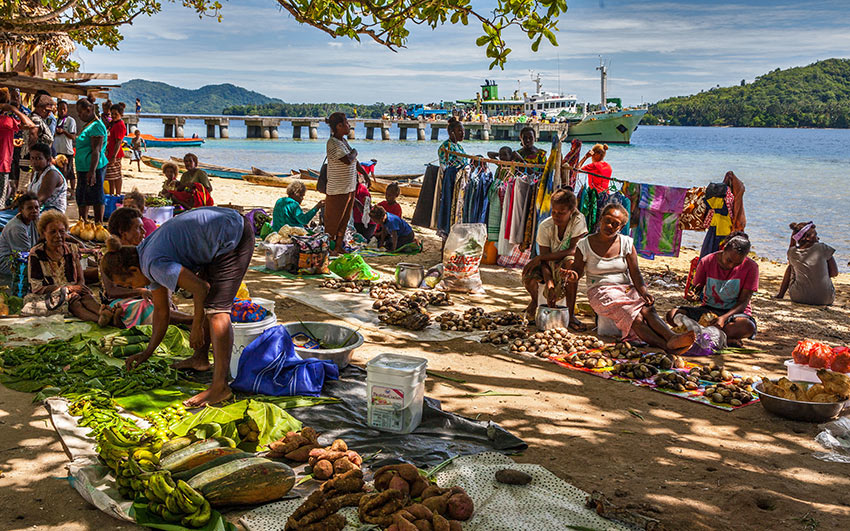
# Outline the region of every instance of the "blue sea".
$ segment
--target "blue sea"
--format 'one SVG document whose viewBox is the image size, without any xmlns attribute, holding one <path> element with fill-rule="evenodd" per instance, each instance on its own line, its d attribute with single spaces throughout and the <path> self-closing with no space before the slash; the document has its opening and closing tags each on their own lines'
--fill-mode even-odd
<svg viewBox="0 0 850 531">
<path fill-rule="evenodd" d="M 790 237 L 789 222 L 815 221 L 822 241 L 837 249 L 836 259 L 842 271 L 850 271 L 850 192 L 847 185 L 850 168 L 850 130 L 669 127 L 640 126 L 633 136 L 631 145 L 611 145 L 606 159 L 613 167 L 615 177 L 623 180 L 686 187 L 721 181 L 726 171 L 733 170 L 746 185 L 745 205 L 748 222 L 747 230 L 757 254 L 783 261 Z M 276 140 L 247 140 L 242 122 L 231 122 L 229 140 L 212 139 L 194 150 L 204 162 L 245 169 L 255 166 L 269 171 L 282 172 L 305 167 L 319 168 L 323 162 L 328 129 L 323 125 L 319 132 L 320 140 L 292 140 L 291 127 L 284 123 L 280 128 L 281 138 Z M 439 141 L 365 140 L 365 131 L 358 127 L 353 145 L 359 152 L 361 160 L 378 159 L 376 173 L 413 173 L 423 171 L 425 164 L 435 160 L 438 146 L 447 136 L 443 130 Z M 506 142 L 465 141 L 464 146 L 468 153 L 481 154 L 497 149 Z M 144 133 L 161 136 L 164 128 L 159 120 L 142 119 L 140 127 Z M 186 123 L 185 134 L 205 136 L 205 126 L 201 120 L 191 120 Z M 149 149 L 148 154 L 158 157 L 181 156 L 184 152 L 173 149 Z M 685 245 L 699 246 L 703 234 L 685 231 Z M 391 137 L 398 138 L 397 130 L 391 130 Z"/>
</svg>

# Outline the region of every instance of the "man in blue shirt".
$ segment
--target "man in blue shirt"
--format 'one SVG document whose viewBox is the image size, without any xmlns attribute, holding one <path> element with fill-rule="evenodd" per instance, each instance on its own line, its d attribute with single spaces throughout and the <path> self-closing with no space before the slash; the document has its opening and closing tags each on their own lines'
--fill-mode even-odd
<svg viewBox="0 0 850 531">
<path fill-rule="evenodd" d="M 378 240 L 379 246 L 384 247 L 389 251 L 394 251 L 405 245 L 415 242 L 413 229 L 408 223 L 398 216 L 387 212 L 380 206 L 371 208 L 370 215 L 371 220 L 381 226 L 381 230 L 376 236 Z"/>
</svg>

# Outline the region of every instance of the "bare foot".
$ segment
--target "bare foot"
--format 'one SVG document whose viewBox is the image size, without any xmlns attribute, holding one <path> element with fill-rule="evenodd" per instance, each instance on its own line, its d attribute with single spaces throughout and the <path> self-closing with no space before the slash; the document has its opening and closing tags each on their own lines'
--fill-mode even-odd
<svg viewBox="0 0 850 531">
<path fill-rule="evenodd" d="M 192 356 L 192 357 L 173 363 L 171 368 L 180 369 L 190 369 L 201 372 L 207 371 L 211 369 L 211 365 L 208 360 L 208 357 L 206 360 L 200 357 Z"/>
<path fill-rule="evenodd" d="M 213 405 L 228 400 L 233 396 L 229 388 L 226 385 L 222 388 L 212 387 L 184 401 L 183 405 L 188 408 L 202 407 L 208 405 Z"/>
<path fill-rule="evenodd" d="M 572 317 L 569 324 L 569 328 L 574 331 L 582 332 L 587 330 L 587 326 L 582 322 L 576 318 Z"/>
<path fill-rule="evenodd" d="M 101 327 L 105 327 L 108 325 L 112 324 L 114 317 L 115 313 L 113 309 L 108 306 L 103 305 L 100 310 L 98 321 L 98 325 Z"/>
<path fill-rule="evenodd" d="M 669 351 L 676 351 L 685 347 L 690 348 L 695 341 L 695 334 L 692 330 L 684 333 L 675 335 L 667 341 L 666 350 Z"/>
</svg>

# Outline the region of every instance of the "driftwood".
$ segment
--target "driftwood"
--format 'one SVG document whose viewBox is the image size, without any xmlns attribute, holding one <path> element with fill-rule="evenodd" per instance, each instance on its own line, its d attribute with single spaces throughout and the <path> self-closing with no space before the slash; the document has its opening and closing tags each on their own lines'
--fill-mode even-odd
<svg viewBox="0 0 850 531">
<path fill-rule="evenodd" d="M 649 531 L 666 531 L 662 523 L 657 520 L 616 506 L 611 502 L 599 491 L 593 491 L 586 501 L 586 507 L 595 510 L 598 515 L 604 518 L 622 523 L 634 528 Z"/>
</svg>

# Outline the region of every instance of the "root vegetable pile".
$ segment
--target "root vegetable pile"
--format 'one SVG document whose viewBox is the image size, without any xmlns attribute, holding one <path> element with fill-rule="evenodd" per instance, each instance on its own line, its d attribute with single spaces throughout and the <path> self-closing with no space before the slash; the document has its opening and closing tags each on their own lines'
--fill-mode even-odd
<svg viewBox="0 0 850 531">
<path fill-rule="evenodd" d="M 393 282 L 389 281 L 384 281 L 373 285 L 370 291 L 370 297 L 377 299 L 384 299 L 396 297 L 399 286 Z"/>
<path fill-rule="evenodd" d="M 623 362 L 621 363 L 615 364 L 611 372 L 621 377 L 632 379 L 644 379 L 649 378 L 658 373 L 660 371 L 655 367 L 646 363 L 634 362 Z"/>
<path fill-rule="evenodd" d="M 371 287 L 372 283 L 370 280 L 352 280 L 328 279 L 323 282 L 321 286 L 328 289 L 337 290 L 346 293 L 360 293 Z"/>
<path fill-rule="evenodd" d="M 637 359 L 645 354 L 627 341 L 605 346 L 602 350 L 602 354 L 608 357 L 619 359 Z"/>
<path fill-rule="evenodd" d="M 728 404 L 732 406 L 740 406 L 751 401 L 753 397 L 750 391 L 743 387 L 730 383 L 719 383 L 715 385 L 708 387 L 704 390 L 704 396 L 713 402 L 723 404 Z"/>
<path fill-rule="evenodd" d="M 425 329 L 430 323 L 430 317 L 428 313 L 420 309 L 408 308 L 382 311 L 379 316 L 380 321 L 388 324 L 415 331 Z"/>
<path fill-rule="evenodd" d="M 308 452 L 308 463 L 312 469 L 312 474 L 315 479 L 322 480 L 327 480 L 333 477 L 341 475 L 353 469 L 360 469 L 362 462 L 361 456 L 356 452 L 348 449 L 347 445 L 342 439 L 336 439 L 331 446 L 323 448 L 314 448 Z"/>
<path fill-rule="evenodd" d="M 720 382 L 731 381 L 733 378 L 733 374 L 725 369 L 721 366 L 716 366 L 713 362 L 707 366 L 701 366 L 695 367 L 690 370 L 690 374 L 694 375 L 701 380 L 716 382 Z"/>
<path fill-rule="evenodd" d="M 675 368 L 678 369 L 685 367 L 685 362 L 681 357 L 665 353 L 656 353 L 652 354 L 648 354 L 640 358 L 639 361 L 663 370 L 667 370 Z"/>
<path fill-rule="evenodd" d="M 344 507 L 357 507 L 365 495 L 363 491 L 364 483 L 361 469 L 355 469 L 344 474 L 323 484 L 321 488 L 310 495 L 301 506 L 299 506 L 287 520 L 285 527 L 285 531 L 335 531 L 342 530 L 346 524 L 346 519 L 337 512 Z"/>
<path fill-rule="evenodd" d="M 564 356 L 573 352 L 599 348 L 605 346 L 603 342 L 595 337 L 574 335 L 565 328 L 560 328 L 538 332 L 524 339 L 514 340 L 511 344 L 511 353 L 531 353 L 543 358 L 553 356 Z"/>
<path fill-rule="evenodd" d="M 499 311 L 490 313 L 489 316 L 493 320 L 496 325 L 503 326 L 515 326 L 519 325 L 523 326 L 527 325 L 527 320 L 524 314 L 511 311 Z"/>
<path fill-rule="evenodd" d="M 614 361 L 613 359 L 603 355 L 598 351 L 588 351 L 586 352 L 578 352 L 569 358 L 569 363 L 575 366 L 590 369 L 597 369 L 610 367 L 614 365 Z"/>
<path fill-rule="evenodd" d="M 676 371 L 668 373 L 662 373 L 656 376 L 654 380 L 658 387 L 670 389 L 677 391 L 696 390 L 699 386 L 699 381 L 697 377 L 691 374 L 684 374 Z"/>
<path fill-rule="evenodd" d="M 400 464 L 398 465 L 390 465 L 382 467 L 374 473 L 374 483 L 376 490 L 381 491 L 389 489 L 393 489 L 401 491 L 406 497 L 416 498 L 420 497 L 429 483 L 419 472 L 416 466 L 409 464 Z"/>
<path fill-rule="evenodd" d="M 269 457 L 283 457 L 290 460 L 303 463 L 308 461 L 310 451 L 320 447 L 318 440 L 318 435 L 314 429 L 309 427 L 305 427 L 298 432 L 288 432 L 285 437 L 277 441 L 270 443 L 270 452 L 266 455 Z"/>
<path fill-rule="evenodd" d="M 507 344 L 516 339 L 525 339 L 528 335 L 528 330 L 524 327 L 515 327 L 504 330 L 498 330 L 489 332 L 482 337 L 480 341 L 482 343 L 490 343 L 498 345 Z"/>
</svg>

